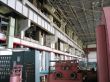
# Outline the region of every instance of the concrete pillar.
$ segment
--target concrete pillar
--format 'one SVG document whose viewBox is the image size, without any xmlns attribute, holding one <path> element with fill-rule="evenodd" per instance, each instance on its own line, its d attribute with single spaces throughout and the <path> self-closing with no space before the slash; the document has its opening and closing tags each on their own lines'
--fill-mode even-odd
<svg viewBox="0 0 110 82">
<path fill-rule="evenodd" d="M 37 6 L 38 2 L 37 4 L 38 0 L 32 0 L 32 4 L 34 4 L 37 8 Z"/>
<path fill-rule="evenodd" d="M 96 34 L 97 46 L 97 60 L 98 74 L 98 82 L 110 82 L 109 79 L 109 72 L 108 69 L 109 71 L 108 66 L 108 60 L 107 56 L 108 58 L 107 53 L 107 47 L 106 34 L 105 26 L 103 25 L 99 25 L 96 30 Z"/>
<path fill-rule="evenodd" d="M 72 38 L 73 30 L 70 30 L 70 38 Z"/>
<path fill-rule="evenodd" d="M 54 16 L 50 15 L 48 16 L 52 23 L 53 23 L 53 17 Z"/>
<path fill-rule="evenodd" d="M 22 3 L 24 4 L 29 0 L 22 0 Z"/>
<path fill-rule="evenodd" d="M 21 39 L 23 39 L 25 35 L 25 32 L 23 31 L 21 31 Z"/>
<path fill-rule="evenodd" d="M 65 43 L 64 46 L 64 51 L 69 52 L 69 45 Z"/>
<path fill-rule="evenodd" d="M 40 29 L 38 33 L 39 39 L 39 43 L 42 45 L 44 45 L 44 38 L 42 34 L 41 36 L 41 31 Z"/>
<path fill-rule="evenodd" d="M 69 26 L 68 31 L 68 35 L 71 39 L 72 31 Z"/>
<path fill-rule="evenodd" d="M 50 61 L 51 57 L 49 52 L 45 52 L 45 53 L 46 58 L 45 56 L 46 60 L 45 62 L 47 63 L 45 63 L 46 65 L 46 70 L 49 71 Z"/>
<path fill-rule="evenodd" d="M 40 82 L 40 61 L 39 56 L 40 52 L 36 50 L 35 53 L 35 82 Z"/>
<path fill-rule="evenodd" d="M 65 33 L 65 27 L 67 23 L 62 20 L 61 21 L 61 27 L 60 27 Z"/>
<path fill-rule="evenodd" d="M 54 49 L 57 48 L 55 46 L 59 47 L 58 46 L 57 44 L 58 40 L 58 37 L 53 35 L 46 35 L 46 46 L 50 47 Z"/>
<path fill-rule="evenodd" d="M 53 7 L 51 9 L 52 14 L 53 13 L 57 10 Z"/>
<path fill-rule="evenodd" d="M 75 34 L 74 39 L 74 41 L 77 42 L 78 38 Z"/>
<path fill-rule="evenodd" d="M 67 27 L 66 26 L 65 31 L 68 36 L 70 35 L 69 31 L 69 27 Z"/>
<path fill-rule="evenodd" d="M 42 5 L 47 9 L 50 10 L 48 11 L 52 13 L 52 14 L 57 10 L 55 8 L 47 4 Z"/>
<path fill-rule="evenodd" d="M 75 55 L 75 48 L 72 48 L 72 55 Z"/>
<path fill-rule="evenodd" d="M 9 28 L 8 29 L 7 42 L 7 47 L 9 48 L 13 48 L 13 42 L 14 36 L 15 24 L 15 19 L 11 17 L 10 16 Z"/>
</svg>

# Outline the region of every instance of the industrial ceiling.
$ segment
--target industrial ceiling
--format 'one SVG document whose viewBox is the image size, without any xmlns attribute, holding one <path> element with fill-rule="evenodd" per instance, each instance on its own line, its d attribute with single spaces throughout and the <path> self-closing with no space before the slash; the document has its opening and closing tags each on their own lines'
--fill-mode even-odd
<svg viewBox="0 0 110 82">
<path fill-rule="evenodd" d="M 96 26 L 100 23 L 102 11 L 102 7 L 109 6 L 110 4 L 110 0 L 50 0 L 50 3 L 57 9 L 61 9 L 61 10 L 64 14 L 66 18 L 67 22 L 67 26 L 68 26 L 72 27 L 75 32 L 80 39 L 86 44 L 91 44 L 96 43 L 95 30 Z"/>
</svg>

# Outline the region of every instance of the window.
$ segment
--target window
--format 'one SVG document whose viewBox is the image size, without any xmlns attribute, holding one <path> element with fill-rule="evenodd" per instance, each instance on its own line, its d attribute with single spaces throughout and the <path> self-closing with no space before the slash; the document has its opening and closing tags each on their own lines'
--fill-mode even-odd
<svg viewBox="0 0 110 82">
<path fill-rule="evenodd" d="M 0 33 L 6 34 L 7 32 L 8 22 L 9 20 L 4 18 L 0 18 Z"/>
</svg>

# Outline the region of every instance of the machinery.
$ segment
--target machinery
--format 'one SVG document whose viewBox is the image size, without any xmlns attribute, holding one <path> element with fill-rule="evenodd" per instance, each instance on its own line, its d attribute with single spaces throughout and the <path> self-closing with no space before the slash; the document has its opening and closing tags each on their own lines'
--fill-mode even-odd
<svg viewBox="0 0 110 82">
<path fill-rule="evenodd" d="M 41 74 L 43 75 L 39 76 L 39 70 L 36 75 L 35 72 L 36 71 L 40 68 L 39 67 L 35 68 L 35 56 L 34 52 L 20 52 L 18 53 L 12 53 L 15 55 L 4 55 L 0 56 L 0 82 L 36 82 L 35 77 L 38 77 L 36 78 L 41 80 L 37 81 L 38 82 L 97 82 L 97 72 L 94 70 L 93 69 L 89 70 L 83 70 L 79 69 L 79 65 L 80 67 L 81 69 L 80 63 L 75 60 L 65 60 L 51 61 L 50 65 L 53 65 L 49 67 L 49 73 L 45 74 Z"/>
<path fill-rule="evenodd" d="M 48 82 L 83 82 L 83 79 L 81 71 L 79 69 L 78 64 L 76 60 L 64 60 L 60 61 L 54 61 L 55 63 L 55 70 L 51 72 L 51 71 L 50 69 L 50 74 L 48 76 Z"/>
<path fill-rule="evenodd" d="M 35 82 L 35 56 L 34 51 L 25 51 L 27 52 L 21 51 L 23 52 L 13 52 L 13 55 L 0 55 L 0 82 L 22 82 L 20 81 L 25 82 Z"/>
<path fill-rule="evenodd" d="M 10 76 L 10 69 L 11 65 L 10 67 L 11 63 L 10 65 L 11 57 L 10 55 L 1 55 L 0 58 L 0 82 L 9 82 Z"/>
</svg>

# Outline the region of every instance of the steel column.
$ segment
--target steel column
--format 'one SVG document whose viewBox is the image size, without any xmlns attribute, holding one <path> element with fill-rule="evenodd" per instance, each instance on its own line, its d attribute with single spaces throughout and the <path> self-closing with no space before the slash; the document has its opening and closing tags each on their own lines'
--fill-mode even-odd
<svg viewBox="0 0 110 82">
<path fill-rule="evenodd" d="M 15 24 L 15 18 L 10 17 L 9 28 L 8 28 L 7 41 L 7 47 L 9 48 L 13 48 L 13 42 L 14 36 Z"/>
<path fill-rule="evenodd" d="M 107 45 L 108 57 L 108 61 L 109 73 L 109 81 L 110 79 L 110 7 L 104 7 L 103 10 L 105 19 L 106 31 L 107 41 Z"/>
<path fill-rule="evenodd" d="M 107 47 L 106 34 L 105 25 L 99 25 L 96 30 L 97 45 L 97 59 L 98 73 L 98 82 L 109 82 L 109 77 L 108 64 L 108 60 L 107 56 L 108 58 L 107 53 Z"/>
<path fill-rule="evenodd" d="M 35 50 L 35 82 L 40 82 L 40 66 L 39 57 L 40 51 Z"/>
</svg>

